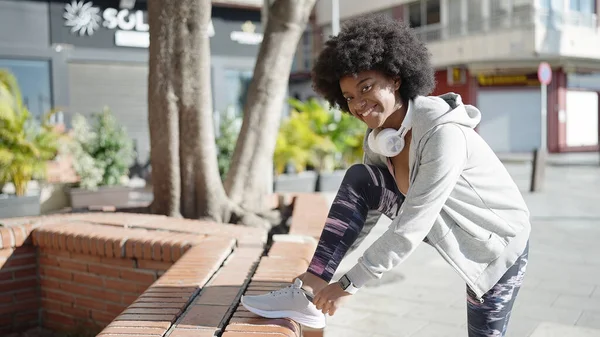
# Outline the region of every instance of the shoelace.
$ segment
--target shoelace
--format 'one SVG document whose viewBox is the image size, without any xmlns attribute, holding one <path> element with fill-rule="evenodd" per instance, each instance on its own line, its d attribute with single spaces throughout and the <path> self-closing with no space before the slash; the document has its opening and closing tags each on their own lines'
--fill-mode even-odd
<svg viewBox="0 0 600 337">
<path fill-rule="evenodd" d="M 292 286 L 289 286 L 282 289 L 270 292 L 271 295 L 273 296 L 277 296 L 282 295 L 286 293 L 291 290 Z M 293 295 L 293 292 L 292 293 Z"/>
</svg>

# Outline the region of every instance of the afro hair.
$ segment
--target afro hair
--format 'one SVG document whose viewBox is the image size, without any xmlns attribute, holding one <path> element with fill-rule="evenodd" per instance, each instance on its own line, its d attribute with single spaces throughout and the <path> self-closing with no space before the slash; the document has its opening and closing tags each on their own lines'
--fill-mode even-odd
<svg viewBox="0 0 600 337">
<path fill-rule="evenodd" d="M 373 70 L 380 71 L 390 77 L 397 77 L 401 78 L 400 97 L 404 100 L 411 99 L 419 95 L 427 95 L 431 93 L 435 86 L 434 70 L 430 62 L 430 54 L 424 43 L 418 39 L 414 31 L 402 22 L 396 21 L 381 15 L 367 15 L 352 20 L 344 26 L 338 35 L 330 38 L 318 57 L 312 71 L 313 88 L 333 106 L 337 106 L 343 111 L 348 112 L 349 108 L 340 88 L 339 79 L 348 75 L 356 75 L 363 71 Z"/>
</svg>

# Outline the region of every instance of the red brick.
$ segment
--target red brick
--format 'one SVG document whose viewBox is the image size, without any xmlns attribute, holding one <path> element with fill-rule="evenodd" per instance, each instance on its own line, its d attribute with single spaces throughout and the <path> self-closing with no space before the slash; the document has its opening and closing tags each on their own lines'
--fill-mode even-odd
<svg viewBox="0 0 600 337">
<path fill-rule="evenodd" d="M 28 300 L 33 299 L 38 299 L 39 297 L 39 291 L 38 291 L 34 288 L 32 289 L 28 289 L 24 291 L 20 291 L 13 294 L 17 303 Z"/>
<path fill-rule="evenodd" d="M 146 284 L 150 284 L 156 280 L 157 276 L 155 272 L 144 271 L 138 270 L 121 270 L 121 278 L 124 279 L 142 283 Z"/>
<path fill-rule="evenodd" d="M 266 334 L 279 334 L 288 337 L 293 337 L 300 336 L 300 328 L 289 321 L 284 319 L 252 319 L 250 323 L 239 323 L 229 324 L 226 328 L 225 332 L 237 332 Z"/>
<path fill-rule="evenodd" d="M 1 306 L 0 309 L 0 315 L 8 314 L 9 313 L 16 313 L 30 311 L 35 310 L 39 308 L 39 303 L 36 298 L 32 300 L 25 301 L 19 302 L 17 302 L 8 306 Z"/>
<path fill-rule="evenodd" d="M 114 335 L 131 334 L 135 334 L 139 335 L 142 334 L 156 336 L 162 336 L 168 329 L 157 328 L 135 327 L 108 327 L 102 330 L 101 334 Z"/>
<path fill-rule="evenodd" d="M 155 315 L 167 314 L 178 315 L 181 311 L 181 309 L 175 308 L 139 308 L 135 307 L 133 308 L 129 307 L 121 314 L 135 314 L 148 315 L 146 314 Z"/>
<path fill-rule="evenodd" d="M 65 269 L 77 271 L 81 271 L 86 272 L 87 270 L 87 265 L 84 263 L 76 262 L 72 260 L 65 260 L 61 259 L 60 261 L 59 259 L 59 266 L 61 269 Z"/>
<path fill-rule="evenodd" d="M 170 337 L 212 337 L 215 335 L 216 331 L 215 329 L 189 329 L 175 328 L 169 336 Z M 257 336 L 252 336 L 255 337 L 259 337 Z"/>
<path fill-rule="evenodd" d="M 33 267 L 37 265 L 37 261 L 35 256 L 33 255 L 25 255 L 27 256 L 21 255 L 23 256 L 17 256 L 9 258 L 4 264 L 1 268 L 4 269 L 15 267 L 31 266 Z"/>
<path fill-rule="evenodd" d="M 73 326 L 75 324 L 75 320 L 71 317 L 59 313 L 47 312 L 43 312 L 43 317 L 44 321 L 56 323 L 69 326 Z"/>
<path fill-rule="evenodd" d="M 86 263 L 100 263 L 102 258 L 98 256 L 94 256 L 83 254 L 72 253 L 71 255 L 71 259 L 79 262 Z"/>
<path fill-rule="evenodd" d="M 53 300 L 46 298 L 41 298 L 41 307 L 44 311 L 61 312 L 62 312 L 62 304 L 58 301 Z"/>
<path fill-rule="evenodd" d="M 81 318 L 86 319 L 90 317 L 90 310 L 86 308 L 78 307 L 73 307 L 69 305 L 62 305 L 61 308 L 61 312 L 67 315 L 72 316 L 76 318 Z"/>
<path fill-rule="evenodd" d="M 15 240 L 15 247 L 19 247 L 23 245 L 27 237 L 26 233 L 24 233 L 23 228 L 20 226 L 15 226 L 10 228 L 12 230 Z"/>
<path fill-rule="evenodd" d="M 112 277 L 116 277 L 117 279 L 120 275 L 120 269 L 116 268 L 113 266 L 107 265 L 93 264 L 89 264 L 88 267 L 89 272 L 95 274 L 103 276 Z"/>
<path fill-rule="evenodd" d="M 123 320 L 119 319 L 112 322 L 107 327 L 139 327 L 141 323 L 137 320 Z M 160 322 L 162 321 L 145 321 L 143 323 L 145 328 L 156 328 L 167 329 L 171 327 L 171 323 L 167 321 Z"/>
<path fill-rule="evenodd" d="M 12 280 L 0 283 L 0 293 L 2 293 L 12 291 L 16 291 L 26 289 L 35 288 L 37 285 L 37 280 L 35 279 L 31 279 L 27 280 Z"/>
<path fill-rule="evenodd" d="M 76 307 L 95 310 L 102 311 L 106 311 L 107 307 L 106 303 L 100 300 L 103 300 L 101 299 L 93 299 L 81 297 L 76 297 L 75 300 L 74 306 Z"/>
<path fill-rule="evenodd" d="M 74 301 L 74 296 L 70 294 L 44 289 L 42 289 L 41 292 L 42 298 L 46 298 L 48 299 L 57 301 L 61 303 L 73 303 Z"/>
<path fill-rule="evenodd" d="M 119 258 L 112 258 L 102 257 L 100 260 L 101 263 L 108 266 L 118 266 L 123 267 L 134 268 L 135 266 L 135 260 L 131 259 Z"/>
<path fill-rule="evenodd" d="M 13 272 L 11 271 L 1 271 L 0 269 L 0 282 L 10 280 L 14 279 L 13 278 Z"/>
<path fill-rule="evenodd" d="M 104 281 L 105 287 L 108 289 L 125 292 L 137 294 L 139 294 L 143 291 L 138 291 L 138 289 L 137 284 L 126 281 L 106 278 Z"/>
<path fill-rule="evenodd" d="M 43 288 L 59 290 L 61 282 L 57 280 L 50 279 L 45 277 L 42 277 L 40 280 L 40 286 Z"/>
<path fill-rule="evenodd" d="M 37 268 L 28 268 L 26 269 L 15 270 L 14 273 L 14 277 L 17 279 L 21 279 L 33 277 L 37 277 Z"/>
<path fill-rule="evenodd" d="M 74 281 L 75 283 L 84 284 L 88 286 L 101 287 L 105 286 L 104 285 L 104 281 L 102 277 L 96 275 L 80 273 L 73 273 Z"/>
<path fill-rule="evenodd" d="M 10 247 L 14 247 L 15 238 L 13 233 L 10 229 L 6 228 L 2 228 L 0 231 L 1 239 L 2 243 L 2 247 L 5 249 Z"/>
<path fill-rule="evenodd" d="M 114 320 L 123 320 L 127 321 L 131 320 L 146 321 L 172 322 L 174 321 L 176 317 L 174 314 L 168 315 L 164 315 L 156 314 L 158 315 L 142 314 L 121 314 Z"/>
<path fill-rule="evenodd" d="M 122 297 L 122 303 L 128 305 L 132 303 L 138 299 L 138 296 L 134 295 L 123 294 Z"/>
<path fill-rule="evenodd" d="M 91 296 L 93 291 L 100 292 L 102 291 L 84 284 L 80 284 L 66 283 L 64 282 L 60 284 L 60 289 L 64 292 L 72 294 L 77 295 Z"/>
<path fill-rule="evenodd" d="M 14 300 L 13 296 L 5 293 L 0 295 L 0 304 L 4 304 L 13 303 L 14 301 Z"/>
<path fill-rule="evenodd" d="M 91 313 L 92 319 L 98 323 L 105 325 L 108 324 L 114 320 L 116 316 L 108 313 L 100 312 L 96 311 L 92 311 Z"/>
<path fill-rule="evenodd" d="M 67 281 L 72 281 L 73 277 L 72 273 L 68 271 L 64 271 L 56 268 L 42 266 L 41 268 L 40 266 L 40 275 L 54 278 Z"/>
<path fill-rule="evenodd" d="M 200 296 L 195 299 L 195 304 L 216 305 L 229 305 L 235 300 L 238 295 L 240 291 L 240 287 L 206 287 L 201 291 Z"/>
<path fill-rule="evenodd" d="M 166 271 L 167 270 L 173 266 L 173 263 L 169 262 L 165 262 L 146 260 L 138 260 L 137 263 L 137 267 L 141 269 L 160 270 Z"/>
<path fill-rule="evenodd" d="M 115 315 L 115 317 L 119 314 L 123 312 L 128 306 L 124 304 L 117 304 L 107 303 L 106 306 L 106 312 Z"/>
<path fill-rule="evenodd" d="M 184 315 L 183 319 L 179 322 L 178 327 L 185 328 L 193 327 L 198 328 L 218 328 L 230 306 L 193 305 L 189 308 Z"/>
</svg>

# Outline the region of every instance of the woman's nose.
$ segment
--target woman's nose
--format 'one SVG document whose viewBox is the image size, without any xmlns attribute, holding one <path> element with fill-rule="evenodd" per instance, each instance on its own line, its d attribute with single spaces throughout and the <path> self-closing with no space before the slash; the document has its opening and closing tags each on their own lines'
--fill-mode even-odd
<svg viewBox="0 0 600 337">
<path fill-rule="evenodd" d="M 360 110 L 364 109 L 366 106 L 366 101 L 363 99 L 359 100 L 357 100 L 355 104 L 355 109 Z"/>
</svg>

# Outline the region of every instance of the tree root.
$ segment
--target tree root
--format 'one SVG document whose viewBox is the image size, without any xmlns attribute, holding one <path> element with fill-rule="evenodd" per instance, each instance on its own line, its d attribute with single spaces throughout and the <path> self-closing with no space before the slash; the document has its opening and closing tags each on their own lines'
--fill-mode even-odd
<svg viewBox="0 0 600 337">
<path fill-rule="evenodd" d="M 277 210 L 257 213 L 246 210 L 234 202 L 229 202 L 228 207 L 229 219 L 229 223 L 240 225 L 244 225 L 249 227 L 260 228 L 270 231 L 275 226 L 279 225 L 281 218 L 281 213 Z"/>
</svg>

